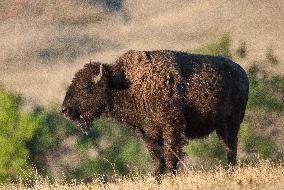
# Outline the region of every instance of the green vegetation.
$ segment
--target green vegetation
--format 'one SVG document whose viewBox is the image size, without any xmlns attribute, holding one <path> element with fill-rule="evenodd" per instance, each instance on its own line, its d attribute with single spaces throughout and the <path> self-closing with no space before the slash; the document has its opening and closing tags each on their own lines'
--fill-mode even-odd
<svg viewBox="0 0 284 190">
<path fill-rule="evenodd" d="M 243 124 L 240 130 L 239 134 L 239 138 L 242 148 L 247 152 L 253 152 L 259 154 L 261 158 L 267 159 L 268 158 L 273 154 L 276 149 L 276 145 L 268 138 L 267 137 L 257 136 L 253 130 L 252 127 L 247 124 Z"/>
<path fill-rule="evenodd" d="M 280 61 L 278 57 L 276 56 L 272 47 L 270 47 L 269 49 L 268 47 L 266 54 L 266 59 L 269 60 L 267 61 L 273 65 L 279 64 Z"/>
<path fill-rule="evenodd" d="M 257 107 L 266 108 L 272 110 L 284 111 L 284 77 L 279 75 L 271 76 L 273 77 L 268 77 L 264 74 L 261 74 L 261 72 L 257 66 L 255 65 L 254 65 L 249 68 L 248 73 L 247 71 L 250 81 L 250 91 L 248 105 L 249 108 Z M 260 79 L 259 75 L 264 75 Z"/>
<path fill-rule="evenodd" d="M 247 47 L 246 42 L 243 41 L 243 43 L 242 41 L 239 47 L 236 52 L 238 57 L 243 58 L 245 58 L 247 55 Z"/>
<path fill-rule="evenodd" d="M 86 155 L 92 146 L 93 145 L 99 149 L 99 157 L 95 159 L 88 158 L 83 160 L 83 163 L 77 168 L 72 177 L 83 180 L 87 180 L 94 176 L 94 174 L 103 174 L 108 176 L 117 175 L 126 175 L 130 172 L 138 172 L 149 171 L 150 159 L 141 142 L 135 135 L 128 131 L 123 127 L 114 122 L 109 119 L 104 118 L 98 120 L 94 122 L 92 132 L 91 130 L 90 136 L 85 136 L 81 138 L 78 144 L 81 153 Z"/>
<path fill-rule="evenodd" d="M 91 180 L 94 174 L 104 174 L 110 176 L 116 174 L 121 175 L 125 175 L 131 172 L 149 171 L 150 159 L 141 142 L 135 135 L 129 135 L 130 132 L 123 127 L 106 118 L 100 119 L 94 122 L 92 130 L 88 136 L 82 134 L 67 120 L 58 114 L 55 110 L 47 111 L 39 107 L 28 113 L 21 111 L 22 101 L 20 97 L 12 94 L 4 90 L 0 90 L 0 122 L 1 126 L 0 141 L 0 181 L 7 179 L 15 179 L 19 174 L 29 170 L 30 166 L 35 166 L 41 174 L 51 176 L 55 175 L 51 165 L 56 164 L 64 174 L 66 179 L 70 180 L 75 178 L 79 180 Z M 66 142 L 66 139 L 74 139 L 74 143 Z M 97 153 L 97 155 L 93 155 L 89 152 Z M 75 159 L 72 159 L 72 155 L 76 155 Z"/>
<path fill-rule="evenodd" d="M 190 155 L 199 157 L 203 159 L 213 158 L 222 161 L 222 163 L 226 163 L 226 160 L 224 148 L 223 144 L 221 143 L 220 142 L 216 134 L 215 133 L 210 135 L 208 136 L 210 137 L 203 139 L 199 139 L 190 141 L 190 145 L 186 147 L 185 148 L 186 153 L 187 153 Z"/>
<path fill-rule="evenodd" d="M 26 143 L 31 140 L 34 132 L 39 126 L 42 120 L 41 116 L 35 113 L 25 113 L 20 110 L 20 108 L 22 101 L 20 97 L 3 90 L 0 90 L 0 151 L 0 179 L 1 181 L 8 177 L 16 176 L 20 171 L 25 169 L 25 164 L 30 154 L 30 150 L 26 147 Z"/>
<path fill-rule="evenodd" d="M 202 47 L 202 48 L 191 51 L 193 53 L 199 54 L 214 55 L 221 55 L 226 57 L 231 58 L 232 56 L 230 49 L 230 46 L 231 42 L 230 37 L 228 34 L 224 34 L 216 41 L 212 43 L 210 43 Z"/>
</svg>

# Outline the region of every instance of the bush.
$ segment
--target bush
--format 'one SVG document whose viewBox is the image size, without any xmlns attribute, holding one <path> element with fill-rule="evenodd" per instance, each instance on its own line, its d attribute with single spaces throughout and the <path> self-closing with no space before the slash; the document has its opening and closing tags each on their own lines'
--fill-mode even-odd
<svg viewBox="0 0 284 190">
<path fill-rule="evenodd" d="M 243 43 L 242 41 L 239 47 L 236 52 L 238 57 L 243 58 L 245 58 L 247 55 L 247 47 L 246 42 L 243 41 Z"/>
<path fill-rule="evenodd" d="M 121 10 L 121 9 L 123 5 L 123 0 L 87 0 L 87 3 L 88 1 L 91 5 L 95 5 L 99 4 L 106 8 L 110 11 L 117 11 Z"/>
<path fill-rule="evenodd" d="M 275 54 L 273 49 L 272 48 L 271 46 L 269 49 L 268 47 L 266 54 L 266 58 L 270 64 L 271 63 L 273 65 L 279 64 L 280 60 L 279 59 Z"/>
<path fill-rule="evenodd" d="M 283 111 L 284 109 L 284 77 L 279 75 L 276 75 L 269 78 L 268 77 L 258 78 L 258 73 L 260 72 L 259 68 L 255 65 L 254 65 L 249 68 L 249 69 L 247 73 L 250 81 L 250 86 L 249 97 L 248 106 L 249 108 L 256 107 L 267 108 L 271 110 L 279 111 Z"/>
<path fill-rule="evenodd" d="M 212 55 L 219 56 L 217 55 L 224 56 L 230 58 L 232 57 L 230 50 L 230 46 L 231 42 L 230 37 L 228 34 L 224 34 L 215 42 L 210 43 L 199 49 L 193 50 L 192 53 L 201 54 Z"/>
<path fill-rule="evenodd" d="M 72 36 L 62 36 L 50 41 L 49 43 L 45 45 L 45 47 L 40 48 L 37 50 L 32 52 L 28 52 L 29 56 L 29 57 L 33 57 L 43 63 L 48 63 L 63 60 L 73 61 L 79 57 L 85 56 L 95 52 L 101 49 L 102 49 L 102 47 L 106 45 L 106 42 L 102 40 L 93 39 L 93 38 L 87 35 L 74 35 Z"/>
<path fill-rule="evenodd" d="M 42 117 L 35 113 L 25 113 L 20 110 L 22 102 L 21 98 L 2 89 L 0 91 L 0 149 L 0 182 L 8 178 L 15 178 L 23 168 L 24 171 L 26 165 L 26 161 L 30 155 L 30 151 L 27 147 L 26 144 L 32 137 L 35 130 L 40 126 L 42 121 Z"/>
<path fill-rule="evenodd" d="M 269 138 L 255 135 L 255 133 L 252 127 L 245 123 L 242 126 L 239 133 L 239 140 L 241 145 L 246 152 L 252 152 L 256 153 L 262 158 L 266 159 L 272 156 L 272 155 L 276 149 L 276 146 Z"/>
</svg>

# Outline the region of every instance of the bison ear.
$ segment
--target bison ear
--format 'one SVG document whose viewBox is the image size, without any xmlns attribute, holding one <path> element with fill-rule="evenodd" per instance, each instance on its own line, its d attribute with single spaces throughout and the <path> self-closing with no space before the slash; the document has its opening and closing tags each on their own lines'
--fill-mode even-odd
<svg viewBox="0 0 284 190">
<path fill-rule="evenodd" d="M 100 72 L 99 75 L 95 76 L 93 79 L 94 83 L 97 84 L 100 80 L 101 82 L 101 80 L 103 77 L 103 68 L 104 70 L 103 66 L 104 68 L 103 64 L 100 64 L 100 70 L 99 68 Z"/>
<path fill-rule="evenodd" d="M 125 76 L 121 74 L 113 76 L 111 76 L 109 77 L 108 86 L 111 89 L 120 90 L 124 90 L 129 88 L 130 84 L 130 83 L 126 78 L 125 80 Z"/>
</svg>

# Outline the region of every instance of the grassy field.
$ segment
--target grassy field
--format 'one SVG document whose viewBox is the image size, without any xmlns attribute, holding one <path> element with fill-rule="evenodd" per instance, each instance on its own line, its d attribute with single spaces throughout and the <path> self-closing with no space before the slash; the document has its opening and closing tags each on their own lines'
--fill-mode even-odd
<svg viewBox="0 0 284 190">
<path fill-rule="evenodd" d="M 238 167 L 232 172 L 220 167 L 206 171 L 201 169 L 186 169 L 175 177 L 171 176 L 165 176 L 159 184 L 154 177 L 148 176 L 134 175 L 130 177 L 115 177 L 110 180 L 113 182 L 104 182 L 101 178 L 97 177 L 93 178 L 93 181 L 88 183 L 83 183 L 74 181 L 68 182 L 47 179 L 41 177 L 35 173 L 31 174 L 29 180 L 24 182 L 12 183 L 0 186 L 1 189 L 60 189 L 126 189 L 136 189 L 140 190 L 145 189 L 170 189 L 174 190 L 183 189 L 258 189 L 270 189 L 272 190 L 284 188 L 284 168 L 283 164 L 272 164 L 268 162 L 263 162 L 256 165 L 258 166 L 249 165 Z"/>
</svg>

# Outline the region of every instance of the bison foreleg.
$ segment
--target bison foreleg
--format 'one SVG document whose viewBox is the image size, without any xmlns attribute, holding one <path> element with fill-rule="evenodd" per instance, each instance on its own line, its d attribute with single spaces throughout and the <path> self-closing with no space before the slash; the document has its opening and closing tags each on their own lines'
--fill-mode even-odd
<svg viewBox="0 0 284 190">
<path fill-rule="evenodd" d="M 179 161 L 183 158 L 184 154 L 182 150 L 183 150 L 183 146 L 187 143 L 186 142 L 183 137 L 183 131 L 181 126 L 177 127 L 178 126 L 171 126 L 169 127 L 163 131 L 164 145 L 164 154 L 167 167 L 168 171 L 175 175 L 177 170 L 177 165 Z"/>
<path fill-rule="evenodd" d="M 146 141 L 146 145 L 153 160 L 155 165 L 155 169 L 154 173 L 157 178 L 158 180 L 164 172 L 166 167 L 166 166 L 163 153 L 163 144 L 162 139 L 160 140 L 153 140 L 147 139 L 149 140 L 144 140 Z"/>
</svg>

